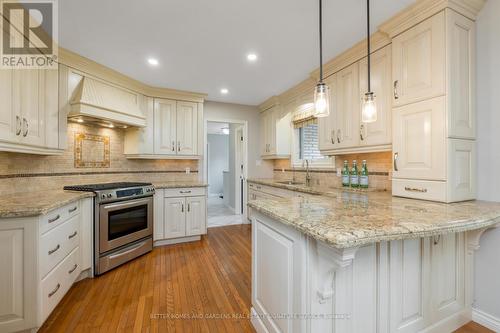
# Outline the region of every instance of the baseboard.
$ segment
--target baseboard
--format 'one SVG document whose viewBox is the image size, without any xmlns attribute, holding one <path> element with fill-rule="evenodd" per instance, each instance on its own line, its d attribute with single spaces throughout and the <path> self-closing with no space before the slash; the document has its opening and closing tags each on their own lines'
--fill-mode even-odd
<svg viewBox="0 0 500 333">
<path fill-rule="evenodd" d="M 436 333 L 453 332 L 463 326 L 470 322 L 472 317 L 470 309 L 464 309 L 451 315 L 436 323 L 420 331 L 420 333 Z"/>
<path fill-rule="evenodd" d="M 488 328 L 488 329 L 492 330 L 496 332 L 500 332 L 500 318 L 498 318 L 480 310 L 479 309 L 473 308 L 472 313 L 472 320 L 477 323 Z"/>
<path fill-rule="evenodd" d="M 262 321 L 260 317 L 257 313 L 253 307 L 251 309 L 251 322 L 253 326 L 257 333 L 269 333 L 269 332 Z"/>
<path fill-rule="evenodd" d="M 245 224 L 242 218 L 242 221 L 235 221 L 228 223 L 220 223 L 210 224 L 210 222 L 208 222 L 207 228 L 223 227 L 226 226 L 238 225 Z"/>
<path fill-rule="evenodd" d="M 154 241 L 154 247 L 161 246 L 176 244 L 181 243 L 197 241 L 201 240 L 201 236 L 191 236 L 189 237 L 185 237 L 172 239 L 162 240 L 158 240 Z"/>
</svg>

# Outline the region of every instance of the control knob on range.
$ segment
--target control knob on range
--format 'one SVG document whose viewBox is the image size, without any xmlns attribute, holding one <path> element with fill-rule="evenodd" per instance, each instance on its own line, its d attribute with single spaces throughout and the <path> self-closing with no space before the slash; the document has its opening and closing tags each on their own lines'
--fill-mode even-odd
<svg viewBox="0 0 500 333">
<path fill-rule="evenodd" d="M 105 193 L 104 195 L 103 193 L 101 196 L 102 199 L 105 199 L 106 197 Z"/>
<path fill-rule="evenodd" d="M 107 196 L 108 198 L 112 198 L 113 194 L 112 196 L 112 193 L 108 193 Z"/>
</svg>

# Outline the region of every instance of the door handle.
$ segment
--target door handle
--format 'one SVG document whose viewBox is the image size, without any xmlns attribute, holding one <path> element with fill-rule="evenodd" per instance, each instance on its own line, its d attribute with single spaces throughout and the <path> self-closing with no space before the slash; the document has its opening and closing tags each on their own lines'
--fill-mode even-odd
<svg viewBox="0 0 500 333">
<path fill-rule="evenodd" d="M 16 136 L 20 135 L 21 133 L 21 126 L 22 126 L 21 122 L 21 118 L 18 116 L 16 116 Z"/>
<path fill-rule="evenodd" d="M 337 130 L 337 141 L 340 145 L 341 139 L 340 141 L 341 130 L 339 130 L 341 129 Z"/>
<path fill-rule="evenodd" d="M 172 141 L 172 151 L 175 152 L 175 141 Z"/>
<path fill-rule="evenodd" d="M 395 153 L 394 154 L 394 171 L 398 171 L 397 161 L 398 159 L 398 152 L 397 152 Z"/>
<path fill-rule="evenodd" d="M 190 212 L 190 205 L 188 202 L 187 207 L 187 212 Z"/>
<path fill-rule="evenodd" d="M 178 152 L 180 152 L 181 148 L 181 144 L 179 140 L 178 142 Z"/>
<path fill-rule="evenodd" d="M 360 127 L 360 137 L 361 141 L 364 141 L 363 130 L 364 132 L 364 124 L 361 124 Z"/>
<path fill-rule="evenodd" d="M 398 90 L 398 86 L 399 82 L 400 81 L 396 80 L 394 82 L 394 99 L 397 99 L 395 100 L 399 99 Z"/>
<path fill-rule="evenodd" d="M 335 130 L 332 130 L 331 133 L 331 143 L 334 144 L 335 144 Z"/>
<path fill-rule="evenodd" d="M 29 124 L 27 120 L 25 119 L 27 118 L 23 118 L 23 127 L 25 127 L 25 131 L 23 133 L 23 137 L 26 137 L 28 135 L 29 129 Z"/>
<path fill-rule="evenodd" d="M 181 212 L 184 212 L 184 204 L 181 204 Z"/>
</svg>

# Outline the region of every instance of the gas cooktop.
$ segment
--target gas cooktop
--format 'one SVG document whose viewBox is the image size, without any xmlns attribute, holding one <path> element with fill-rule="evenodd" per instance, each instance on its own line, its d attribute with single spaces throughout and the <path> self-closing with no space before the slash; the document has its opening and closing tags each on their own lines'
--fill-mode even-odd
<svg viewBox="0 0 500 333">
<path fill-rule="evenodd" d="M 135 187 L 142 187 L 151 186 L 151 183 L 131 182 L 117 182 L 115 183 L 110 183 L 92 184 L 78 185 L 64 186 L 64 190 L 80 191 L 93 192 L 100 191 L 117 189 Z"/>
</svg>

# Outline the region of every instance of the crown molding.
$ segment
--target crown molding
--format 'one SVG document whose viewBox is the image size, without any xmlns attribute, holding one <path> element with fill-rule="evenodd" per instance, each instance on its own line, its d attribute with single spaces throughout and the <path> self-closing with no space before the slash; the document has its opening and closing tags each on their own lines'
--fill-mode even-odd
<svg viewBox="0 0 500 333">
<path fill-rule="evenodd" d="M 207 96 L 207 94 L 192 92 L 178 90 L 151 86 L 129 77 L 121 73 L 75 53 L 66 49 L 59 47 L 58 62 L 86 74 L 93 76 L 121 87 L 151 97 L 172 99 L 202 103 Z"/>
<path fill-rule="evenodd" d="M 264 111 L 269 109 L 272 108 L 272 107 L 280 104 L 280 100 L 278 96 L 272 96 L 257 106 L 260 111 Z"/>
<path fill-rule="evenodd" d="M 486 2 L 486 0 L 418 0 L 416 3 L 408 7 L 391 18 L 379 26 L 379 31 L 387 34 L 391 38 L 407 30 L 432 16 L 445 9 L 449 8 L 474 21 Z"/>
</svg>

